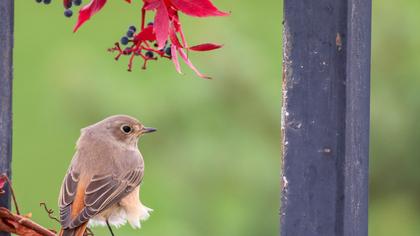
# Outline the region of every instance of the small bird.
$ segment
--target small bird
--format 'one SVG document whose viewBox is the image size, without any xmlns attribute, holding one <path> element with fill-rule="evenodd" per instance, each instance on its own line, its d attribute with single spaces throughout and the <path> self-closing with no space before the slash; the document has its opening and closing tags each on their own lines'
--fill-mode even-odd
<svg viewBox="0 0 420 236">
<path fill-rule="evenodd" d="M 124 115 L 115 115 L 107 118 L 97 123 L 82 129 L 76 145 L 76 151 L 62 183 L 59 199 L 60 221 L 62 227 L 59 236 L 82 236 L 88 224 L 93 226 L 98 225 L 107 226 L 112 234 L 111 226 L 120 226 L 127 222 L 134 228 L 140 228 L 140 221 L 147 219 L 152 210 L 141 203 L 139 195 L 140 187 L 144 173 L 144 161 L 137 144 L 139 139 L 143 134 L 155 132 L 155 128 L 144 127 L 139 121 L 132 117 Z"/>
</svg>

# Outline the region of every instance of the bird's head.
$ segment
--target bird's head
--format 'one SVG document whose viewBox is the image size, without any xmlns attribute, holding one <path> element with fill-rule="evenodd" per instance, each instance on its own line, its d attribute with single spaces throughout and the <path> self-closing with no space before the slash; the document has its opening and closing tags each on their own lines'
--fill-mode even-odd
<svg viewBox="0 0 420 236">
<path fill-rule="evenodd" d="M 136 146 L 139 138 L 143 135 L 149 133 L 157 131 L 155 128 L 146 127 L 136 119 L 132 117 L 125 115 L 114 115 L 116 116 L 111 116 L 93 125 L 88 127 L 88 129 L 93 131 L 94 133 L 98 132 L 107 137 L 111 137 L 117 141 L 127 144 Z"/>
</svg>

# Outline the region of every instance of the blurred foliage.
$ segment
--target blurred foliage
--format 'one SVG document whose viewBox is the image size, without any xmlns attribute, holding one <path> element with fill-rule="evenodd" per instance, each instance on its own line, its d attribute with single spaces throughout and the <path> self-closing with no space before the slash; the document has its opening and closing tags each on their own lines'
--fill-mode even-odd
<svg viewBox="0 0 420 236">
<path fill-rule="evenodd" d="M 135 8 L 121 0 L 109 2 L 102 11 L 76 33 L 71 33 L 76 18 L 68 19 L 63 16 L 62 2 L 55 0 L 48 6 L 30 1 L 16 1 L 14 111 L 14 180 L 18 201 L 23 212 L 31 211 L 35 220 L 46 226 L 58 228 L 38 205 L 43 200 L 56 209 L 59 188 L 74 151 L 74 146 L 81 128 L 114 114 L 127 114 L 137 117 L 147 125 L 158 128 L 158 132 L 143 138 L 139 145 L 145 158 L 146 172 L 141 195 L 143 203 L 155 210 L 139 232 L 126 226 L 116 231 L 116 235 L 166 235 L 170 236 L 221 235 L 275 235 L 278 229 L 280 145 L 281 23 L 281 2 L 272 1 L 264 6 L 254 1 L 214 1 L 220 9 L 233 11 L 231 17 L 198 19 L 183 16 L 184 29 L 190 43 L 214 42 L 225 44 L 223 49 L 208 53 L 191 53 L 192 60 L 203 72 L 213 77 L 211 81 L 200 79 L 187 67 L 183 67 L 185 75 L 178 75 L 170 61 L 164 60 L 150 63 L 147 71 L 142 71 L 140 59 L 131 73 L 127 72 L 126 57 L 117 63 L 106 50 L 124 34 L 129 25 L 138 24 L 140 1 L 134 1 Z M 106 228 L 95 228 L 96 235 L 109 235 Z M 271 22 L 278 23 L 276 27 L 267 27 Z"/>
<path fill-rule="evenodd" d="M 420 136 L 420 125 L 418 121 L 420 114 L 420 101 L 419 97 L 420 81 L 420 72 L 418 64 L 420 60 L 420 33 L 418 23 L 420 19 L 420 2 L 413 0 L 405 1 L 397 5 L 395 1 L 385 0 L 383 1 L 373 1 L 374 6 L 373 10 L 372 61 L 371 142 L 370 171 L 370 211 L 369 215 L 371 235 L 389 236 L 394 235 L 419 235 L 420 229 L 420 176 L 418 171 L 420 164 L 420 148 L 419 144 Z"/>
<path fill-rule="evenodd" d="M 193 72 L 184 66 L 185 75 L 177 75 L 170 61 L 151 62 L 147 71 L 142 71 L 139 64 L 132 73 L 127 72 L 125 60 L 116 63 L 106 51 L 139 16 L 138 10 L 121 1 L 112 1 L 76 34 L 71 32 L 75 19 L 64 19 L 62 6 L 57 0 L 48 7 L 29 1 L 16 1 L 16 23 L 14 105 L 14 177 L 17 195 L 23 211 L 32 211 L 36 220 L 45 225 L 57 227 L 37 205 L 43 200 L 55 207 L 60 184 L 74 151 L 74 144 L 79 134 L 79 129 L 112 114 L 128 114 L 137 117 L 148 125 L 157 127 L 160 131 L 141 140 L 139 145 L 146 159 L 146 176 L 141 197 L 145 204 L 156 210 L 139 232 L 127 226 L 117 231 L 119 235 L 242 235 L 276 235 L 278 230 L 280 145 L 281 37 L 282 2 L 273 0 L 265 1 L 214 0 L 221 10 L 232 10 L 232 16 L 225 18 L 195 19 L 183 17 L 184 28 L 191 44 L 210 41 L 224 43 L 225 47 L 217 52 L 192 54 L 193 61 L 203 72 L 215 77 L 211 82 L 196 78 Z M 418 172 L 420 147 L 417 142 L 420 138 L 420 100 L 418 96 L 420 85 L 420 72 L 418 65 L 420 50 L 418 25 L 419 19 L 420 1 L 410 0 L 396 5 L 395 0 L 373 1 L 372 70 L 372 101 L 370 181 L 370 234 L 383 236 L 400 235 L 417 235 L 420 230 L 420 176 Z M 104 235 L 107 230 L 97 228 L 97 235 Z"/>
</svg>

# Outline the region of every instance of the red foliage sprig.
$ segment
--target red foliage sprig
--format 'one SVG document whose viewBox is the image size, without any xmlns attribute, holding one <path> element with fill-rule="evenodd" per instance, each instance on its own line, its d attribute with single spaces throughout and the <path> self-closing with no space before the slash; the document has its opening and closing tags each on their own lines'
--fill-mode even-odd
<svg viewBox="0 0 420 236">
<path fill-rule="evenodd" d="M 143 5 L 141 9 L 141 17 L 140 30 L 136 32 L 134 27 L 123 37 L 119 43 L 115 43 L 115 46 L 109 49 L 109 52 L 117 52 L 116 61 L 122 56 L 129 56 L 128 69 L 130 72 L 133 66 L 133 62 L 136 57 L 142 58 L 144 62 L 141 68 L 145 69 L 146 65 L 149 60 L 157 60 L 158 56 L 163 58 L 167 58 L 172 60 L 177 71 L 181 73 L 179 57 L 201 78 L 210 78 L 203 74 L 193 65 L 188 56 L 188 51 L 208 51 L 217 49 L 223 46 L 216 44 L 208 43 L 192 46 L 188 46 L 179 17 L 179 12 L 195 17 L 226 16 L 230 14 L 217 9 L 210 0 L 143 0 Z M 95 14 L 101 10 L 105 5 L 108 0 L 91 0 L 87 5 L 83 6 L 79 12 L 78 20 L 74 28 L 74 33 Z M 145 22 L 147 12 L 154 12 L 154 22 L 146 25 Z M 71 0 L 64 0 L 64 5 L 67 9 Z M 127 45 L 127 48 L 121 49 L 120 43 Z M 131 3 L 131 0 L 125 0 L 126 2 Z"/>
</svg>

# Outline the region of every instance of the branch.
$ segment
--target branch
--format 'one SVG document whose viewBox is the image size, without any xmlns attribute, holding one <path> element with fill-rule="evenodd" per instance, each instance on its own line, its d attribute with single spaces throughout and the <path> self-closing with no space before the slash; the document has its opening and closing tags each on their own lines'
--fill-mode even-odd
<svg viewBox="0 0 420 236">
<path fill-rule="evenodd" d="M 53 210 L 48 208 L 45 202 L 41 202 L 40 205 L 40 206 L 44 208 L 44 209 L 47 213 L 49 218 L 56 221 L 56 222 L 60 223 L 59 219 L 53 215 L 54 213 L 54 211 Z"/>
<path fill-rule="evenodd" d="M 44 227 L 29 219 L 31 214 L 25 215 L 21 215 L 19 211 L 18 205 L 16 199 L 11 182 L 6 174 L 0 174 L 0 195 L 5 193 L 4 188 L 7 182 L 17 213 L 13 213 L 8 209 L 0 206 L 0 232 L 6 232 L 11 233 L 22 236 L 55 236 L 57 232 L 53 230 Z M 59 222 L 58 218 L 53 215 L 54 211 L 47 207 L 46 203 L 42 202 L 39 204 L 43 207 L 47 213 L 49 218 Z M 88 227 L 83 235 L 88 236 L 92 236 L 94 235 Z"/>
<path fill-rule="evenodd" d="M 16 214 L 11 212 L 10 210 L 4 207 L 0 207 L 0 231 L 12 233 L 17 235 L 28 236 L 55 236 L 56 232 L 52 230 L 47 229 L 40 225 L 29 219 L 29 214 L 26 216 L 20 215 L 19 209 L 13 188 L 11 182 L 6 174 L 0 174 L 0 195 L 5 193 L 4 189 L 6 182 L 9 188 L 16 210 Z"/>
<path fill-rule="evenodd" d="M 0 231 L 8 232 L 19 235 L 32 236 L 54 236 L 57 234 L 54 231 L 47 229 L 31 220 L 23 216 L 15 214 L 11 212 L 6 208 L 0 206 Z"/>
<path fill-rule="evenodd" d="M 20 213 L 16 198 L 11 182 L 7 175 L 8 174 L 2 174 L 0 177 L 0 184 L 1 188 L 0 190 L 0 194 L 4 194 L 5 192 L 3 188 L 5 183 L 7 182 L 15 207 L 18 216 Z"/>
</svg>

